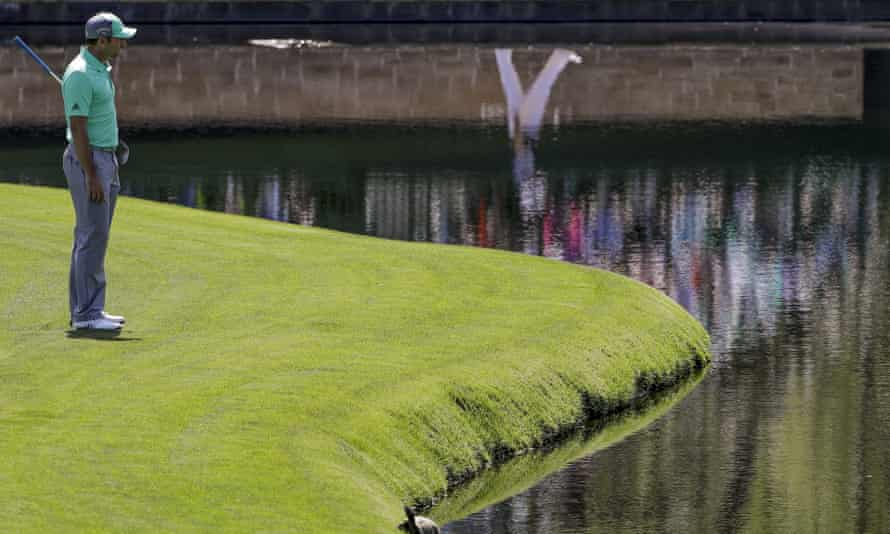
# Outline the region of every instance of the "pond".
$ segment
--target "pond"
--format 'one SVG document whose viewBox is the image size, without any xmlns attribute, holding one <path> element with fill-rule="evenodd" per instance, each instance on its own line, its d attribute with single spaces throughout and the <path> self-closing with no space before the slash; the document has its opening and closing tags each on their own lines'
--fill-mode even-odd
<svg viewBox="0 0 890 534">
<path fill-rule="evenodd" d="M 607 448 L 575 460 L 527 490 L 446 526 L 448 533 L 717 532 L 886 532 L 890 527 L 890 462 L 885 451 L 890 435 L 890 141 L 884 126 L 885 51 L 847 46 L 740 46 L 508 48 L 477 46 L 275 48 L 239 46 L 199 63 L 200 49 L 132 49 L 119 67 L 133 159 L 122 171 L 123 194 L 184 205 L 390 238 L 500 248 L 608 269 L 636 278 L 670 295 L 705 325 L 712 337 L 714 364 L 696 388 L 664 416 Z M 34 91 L 0 91 L 0 119 L 8 132 L 40 131 L 41 137 L 0 139 L 0 180 L 63 187 L 56 95 L 11 55 L 0 88 L 26 82 Z M 194 58 L 198 74 L 179 73 L 162 55 Z M 60 64 L 71 48 L 47 50 Z M 209 90 L 200 72 L 216 78 Z M 125 74 L 131 59 L 138 75 Z"/>
</svg>

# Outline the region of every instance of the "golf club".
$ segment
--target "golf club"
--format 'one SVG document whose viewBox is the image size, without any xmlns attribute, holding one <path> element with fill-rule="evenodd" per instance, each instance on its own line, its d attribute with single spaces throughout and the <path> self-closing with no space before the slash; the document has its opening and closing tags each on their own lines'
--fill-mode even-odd
<svg viewBox="0 0 890 534">
<path fill-rule="evenodd" d="M 63 83 L 61 78 L 40 58 L 38 54 L 31 49 L 19 36 L 15 36 L 13 41 L 32 57 L 41 67 L 61 85 Z M 120 146 L 119 147 L 116 154 L 120 165 L 126 164 L 129 158 L 129 146 L 125 143 L 123 139 L 119 139 Z"/>
</svg>

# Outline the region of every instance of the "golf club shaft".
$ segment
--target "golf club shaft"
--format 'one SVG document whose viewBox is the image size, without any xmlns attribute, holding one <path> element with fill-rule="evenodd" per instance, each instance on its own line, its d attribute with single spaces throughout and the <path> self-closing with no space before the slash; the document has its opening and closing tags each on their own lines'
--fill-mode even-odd
<svg viewBox="0 0 890 534">
<path fill-rule="evenodd" d="M 32 57 L 38 64 L 60 84 L 62 84 L 62 81 L 44 61 L 18 36 L 15 36 L 14 41 Z"/>
</svg>

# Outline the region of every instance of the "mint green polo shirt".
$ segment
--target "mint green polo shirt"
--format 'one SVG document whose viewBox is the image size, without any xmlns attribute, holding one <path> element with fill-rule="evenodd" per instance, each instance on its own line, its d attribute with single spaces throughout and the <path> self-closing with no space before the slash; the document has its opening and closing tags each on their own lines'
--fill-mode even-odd
<svg viewBox="0 0 890 534">
<path fill-rule="evenodd" d="M 73 142 L 70 125 L 70 116 L 87 116 L 87 133 L 91 147 L 114 148 L 118 145 L 118 129 L 115 104 L 116 91 L 111 76 L 111 65 L 102 62 L 90 53 L 86 47 L 82 47 L 80 53 L 68 66 L 63 77 L 62 91 L 67 125 L 66 137 L 69 143 Z"/>
</svg>

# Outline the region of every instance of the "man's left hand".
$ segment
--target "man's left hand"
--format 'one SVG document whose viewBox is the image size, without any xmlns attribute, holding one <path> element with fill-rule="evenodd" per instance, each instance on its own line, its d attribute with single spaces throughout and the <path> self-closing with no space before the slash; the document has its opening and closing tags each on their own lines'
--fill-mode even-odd
<svg viewBox="0 0 890 534">
<path fill-rule="evenodd" d="M 117 148 L 115 152 L 119 165 L 123 166 L 128 162 L 129 158 L 130 150 L 128 146 L 123 139 L 119 139 L 119 143 Z"/>
</svg>

